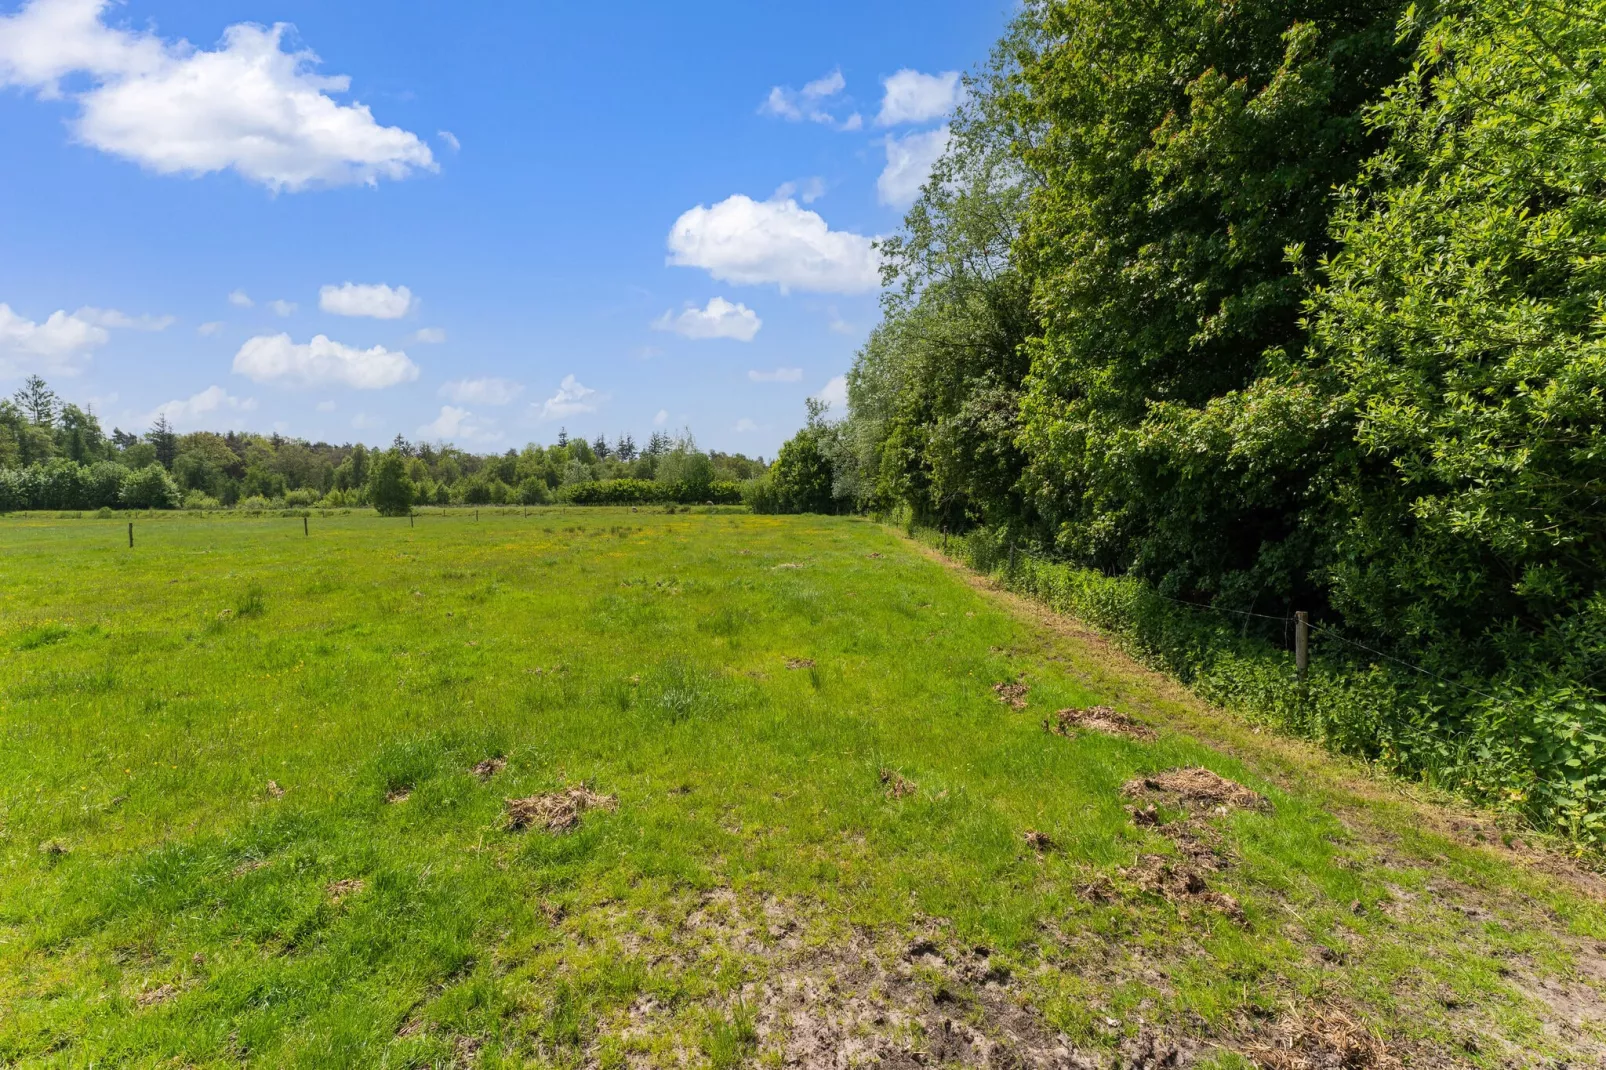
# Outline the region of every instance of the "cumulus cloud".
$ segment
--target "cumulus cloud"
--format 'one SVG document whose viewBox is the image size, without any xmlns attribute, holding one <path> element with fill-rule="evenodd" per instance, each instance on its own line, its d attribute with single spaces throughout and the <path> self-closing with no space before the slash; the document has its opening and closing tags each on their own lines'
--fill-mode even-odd
<svg viewBox="0 0 1606 1070">
<path fill-rule="evenodd" d="M 691 305 L 678 314 L 666 312 L 651 324 L 654 329 L 673 332 L 690 339 L 733 339 L 745 342 L 753 341 L 763 322 L 754 311 L 739 303 L 734 304 L 721 297 L 713 297 L 702 310 Z"/>
<path fill-rule="evenodd" d="M 366 105 L 338 103 L 331 95 L 349 91 L 349 77 L 317 75 L 318 57 L 309 50 L 285 51 L 283 45 L 293 29 L 284 23 L 268 27 L 244 23 L 228 27 L 213 51 L 146 31 L 110 27 L 101 19 L 111 0 L 28 0 L 15 14 L 0 17 L 0 84 L 28 88 L 47 98 L 74 97 L 80 109 L 71 126 L 78 141 L 164 174 L 200 175 L 229 169 L 275 191 L 378 182 L 437 168 L 425 142 L 404 129 L 379 125 Z M 81 93 L 62 88 L 64 78 L 89 85 Z"/>
<path fill-rule="evenodd" d="M 415 341 L 422 344 L 441 344 L 447 340 L 447 333 L 443 328 L 427 327 L 418 330 L 413 337 Z"/>
<path fill-rule="evenodd" d="M 844 374 L 831 378 L 815 397 L 819 400 L 828 404 L 833 411 L 839 414 L 845 414 L 848 404 L 848 396 L 846 378 Z"/>
<path fill-rule="evenodd" d="M 157 332 L 164 331 L 176 322 L 176 317 L 171 315 L 155 316 L 148 314 L 132 316 L 114 309 L 102 309 L 86 306 L 77 310 L 73 315 L 78 318 L 102 327 Z"/>
<path fill-rule="evenodd" d="M 824 196 L 826 189 L 823 179 L 817 176 L 797 182 L 787 182 L 778 187 L 770 199 L 777 201 L 789 199 L 795 196 L 805 204 L 810 204 Z"/>
<path fill-rule="evenodd" d="M 823 124 L 836 124 L 837 120 L 830 110 L 832 103 L 846 87 L 846 80 L 838 69 L 809 83 L 800 90 L 775 85 L 759 108 L 759 113 L 795 122 L 806 120 Z M 857 120 L 850 129 L 857 129 L 862 120 L 856 113 L 849 121 Z"/>
<path fill-rule="evenodd" d="M 962 100 L 965 95 L 958 71 L 950 71 L 930 76 L 911 69 L 903 69 L 883 80 L 884 92 L 882 105 L 876 120 L 878 125 L 888 126 L 906 123 L 922 123 L 949 114 Z"/>
<path fill-rule="evenodd" d="M 750 418 L 743 417 L 739 419 L 734 426 L 733 430 L 740 433 L 756 431 L 760 429 L 758 424 Z"/>
<path fill-rule="evenodd" d="M 60 375 L 76 375 L 91 351 L 105 344 L 111 335 L 104 327 L 75 313 L 69 314 L 64 310 L 55 311 L 43 322 L 36 322 L 21 316 L 4 303 L 0 303 L 0 375 L 11 376 L 24 369 L 37 372 L 46 371 Z"/>
<path fill-rule="evenodd" d="M 921 188 L 929 177 L 933 167 L 946 149 L 950 140 L 950 131 L 945 127 L 928 132 L 911 134 L 901 138 L 888 136 L 885 140 L 886 164 L 877 182 L 878 199 L 884 204 L 901 208 L 910 206 L 918 196 Z"/>
<path fill-rule="evenodd" d="M 684 213 L 674 224 L 668 238 L 668 264 L 706 269 L 717 280 L 742 285 L 774 283 L 785 293 L 793 290 L 858 294 L 880 287 L 880 260 L 869 237 L 845 231 L 832 231 L 821 216 L 789 198 L 761 202 L 736 194 L 710 207 L 698 206 Z"/>
<path fill-rule="evenodd" d="M 288 334 L 253 337 L 244 344 L 233 359 L 233 371 L 260 383 L 277 383 L 294 386 L 342 385 L 358 389 L 381 389 L 418 379 L 419 369 L 403 351 L 390 351 L 380 345 L 364 350 L 336 342 L 321 334 L 304 344 L 294 343 Z"/>
<path fill-rule="evenodd" d="M 752 382 L 776 382 L 793 383 L 801 381 L 803 372 L 800 368 L 778 368 L 772 371 L 749 370 L 748 377 Z"/>
<path fill-rule="evenodd" d="M 244 413 L 254 411 L 257 406 L 256 400 L 250 398 L 242 399 L 229 394 L 221 386 L 213 385 L 187 399 L 176 399 L 159 406 L 145 419 L 145 423 L 153 423 L 158 416 L 162 416 L 177 429 L 193 428 L 206 424 L 219 413 L 230 412 Z"/>
<path fill-rule="evenodd" d="M 211 321 L 198 325 L 196 329 L 197 333 L 205 337 L 209 337 L 218 333 L 222 329 L 223 325 L 220 321 Z"/>
<path fill-rule="evenodd" d="M 460 151 L 461 147 L 461 143 L 458 137 L 450 131 L 440 129 L 437 133 L 438 138 L 449 148 L 454 152 Z"/>
<path fill-rule="evenodd" d="M 325 312 L 342 316 L 384 319 L 398 319 L 407 315 L 414 305 L 412 292 L 405 286 L 393 288 L 385 284 L 358 284 L 347 282 L 339 286 L 325 285 L 319 291 L 320 308 Z"/>
<path fill-rule="evenodd" d="M 482 420 L 466 409 L 448 405 L 442 406 L 436 419 L 420 427 L 418 432 L 421 436 L 447 441 L 471 441 L 486 442 L 501 439 L 501 433 L 494 428 L 495 420 Z"/>
<path fill-rule="evenodd" d="M 577 381 L 573 374 L 564 376 L 557 392 L 540 406 L 538 416 L 542 420 L 552 420 L 596 411 L 597 404 L 606 399 L 594 389 L 585 386 Z"/>
<path fill-rule="evenodd" d="M 652 423 L 654 426 L 659 427 L 666 425 L 669 419 L 669 412 L 665 409 L 660 409 L 653 418 Z"/>
<path fill-rule="evenodd" d="M 292 315 L 297 311 L 298 307 L 296 303 L 281 299 L 277 299 L 269 303 L 269 308 L 278 316 L 282 318 L 286 318 Z"/>
<path fill-rule="evenodd" d="M 250 308 L 254 306 L 254 302 L 250 296 L 240 289 L 236 289 L 229 294 L 227 299 L 230 304 L 236 307 L 245 308 Z"/>
<path fill-rule="evenodd" d="M 469 380 L 458 380 L 444 383 L 439 391 L 439 395 L 460 404 L 481 404 L 497 406 L 510 404 L 523 393 L 524 387 L 519 383 L 503 378 L 488 377 Z"/>
</svg>

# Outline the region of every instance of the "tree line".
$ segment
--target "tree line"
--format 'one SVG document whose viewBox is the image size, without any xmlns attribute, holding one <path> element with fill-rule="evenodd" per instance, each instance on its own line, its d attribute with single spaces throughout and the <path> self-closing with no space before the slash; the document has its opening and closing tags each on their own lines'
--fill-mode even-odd
<svg viewBox="0 0 1606 1070">
<path fill-rule="evenodd" d="M 757 504 L 775 510 L 891 512 L 933 529 L 976 535 L 1103 574 L 1138 577 L 1167 597 L 1280 618 L 1302 608 L 1347 637 L 1447 677 L 1514 680 L 1584 695 L 1606 713 L 1606 209 L 1606 6 L 1596 0 L 1193 0 L 1158 5 L 1117 0 L 1030 0 L 969 86 L 946 152 L 897 236 L 884 243 L 884 314 L 848 374 L 848 412 L 838 421 L 818 410 L 779 454 Z"/>
<path fill-rule="evenodd" d="M 108 436 L 93 412 L 62 400 L 36 375 L 9 399 L 0 399 L 0 510 L 129 508 L 252 509 L 374 507 L 387 513 L 422 505 L 538 504 L 556 500 L 603 503 L 737 501 L 743 484 L 757 479 L 766 469 L 763 459 L 699 449 L 690 432 L 654 431 L 640 447 L 629 433 L 610 443 L 600 435 L 590 443 L 560 431 L 556 444 L 478 455 L 446 444 L 414 443 L 399 435 L 387 450 L 372 449 L 360 443 L 331 444 L 272 434 L 203 431 L 179 434 L 161 414 L 143 435 L 114 429 Z"/>
</svg>

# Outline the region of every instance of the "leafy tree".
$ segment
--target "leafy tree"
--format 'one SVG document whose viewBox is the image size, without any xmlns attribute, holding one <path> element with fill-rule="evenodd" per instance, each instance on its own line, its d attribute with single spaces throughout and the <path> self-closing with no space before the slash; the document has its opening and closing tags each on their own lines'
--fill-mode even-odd
<svg viewBox="0 0 1606 1070">
<path fill-rule="evenodd" d="M 369 484 L 369 499 L 380 515 L 389 516 L 407 515 L 411 510 L 414 500 L 415 487 L 407 474 L 406 458 L 398 449 L 393 449 L 383 454 L 373 466 Z"/>
<path fill-rule="evenodd" d="M 169 509 L 178 508 L 182 501 L 182 492 L 163 467 L 157 463 L 130 473 L 123 479 L 120 491 L 120 501 L 126 507 L 140 509 Z"/>
<path fill-rule="evenodd" d="M 1031 461 L 1026 484 L 1059 550 L 1086 563 L 1156 579 L 1166 591 L 1219 597 L 1246 607 L 1264 590 L 1302 581 L 1311 563 L 1300 524 L 1312 487 L 1301 457 L 1217 429 L 1244 423 L 1230 411 L 1248 387 L 1305 349 L 1300 316 L 1310 282 L 1286 260 L 1291 245 L 1318 256 L 1334 248 L 1328 227 L 1334 187 L 1351 180 L 1383 140 L 1362 118 L 1403 70 L 1409 44 L 1395 40 L 1400 3 L 1374 0 L 1245 0 L 1239 3 L 1132 4 L 1124 0 L 1055 0 L 1041 7 L 1043 45 L 1026 50 L 1011 110 L 1023 129 L 1039 135 L 1019 146 L 1026 167 L 1042 177 L 1015 247 L 1019 268 L 1030 279 L 1042 329 L 1032 341 L 1020 441 Z"/>
<path fill-rule="evenodd" d="M 1513 646 L 1509 628 L 1533 636 L 1594 615 L 1597 638 L 1586 648 L 1569 638 L 1567 647 L 1606 653 L 1606 278 L 1606 202 L 1602 196 L 1606 138 L 1606 94 L 1597 77 L 1606 59 L 1606 26 L 1597 7 L 1547 0 L 1462 0 L 1417 14 L 1407 26 L 1422 37 L 1414 69 L 1388 95 L 1374 119 L 1390 139 L 1345 199 L 1334 226 L 1340 249 L 1322 266 L 1326 284 L 1310 300 L 1314 349 L 1308 364 L 1289 372 L 1290 389 L 1311 381 L 1324 393 L 1322 418 L 1341 424 L 1354 445 L 1335 455 L 1324 477 L 1332 489 L 1318 519 L 1326 541 L 1323 569 L 1335 602 L 1354 623 L 1374 633 L 1461 653 L 1501 646 L 1519 665 L 1529 661 L 1527 647 Z"/>
<path fill-rule="evenodd" d="M 808 416 L 806 426 L 781 447 L 770 473 L 774 494 L 781 510 L 788 512 L 830 513 L 837 511 L 833 492 L 833 467 L 822 442 L 830 433 L 825 420 L 826 404 L 812 397 L 806 400 Z"/>
</svg>

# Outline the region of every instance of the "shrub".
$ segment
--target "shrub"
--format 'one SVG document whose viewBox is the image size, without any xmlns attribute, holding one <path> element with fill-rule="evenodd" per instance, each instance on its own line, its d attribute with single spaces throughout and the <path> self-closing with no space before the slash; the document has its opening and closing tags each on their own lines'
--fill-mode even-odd
<svg viewBox="0 0 1606 1070">
<path fill-rule="evenodd" d="M 130 473 L 123 480 L 119 496 L 122 504 L 129 508 L 144 509 L 175 509 L 181 504 L 181 493 L 177 485 L 160 465 L 155 464 Z"/>
<path fill-rule="evenodd" d="M 533 505 L 544 504 L 550 500 L 550 494 L 545 481 L 534 475 L 525 479 L 518 485 L 516 493 L 517 501 L 523 505 Z"/>
<path fill-rule="evenodd" d="M 240 500 L 237 505 L 238 509 L 250 513 L 260 513 L 270 508 L 271 502 L 257 494 Z"/>
<path fill-rule="evenodd" d="M 290 508 L 304 508 L 314 505 L 319 499 L 319 493 L 313 488 L 301 488 L 287 493 L 284 497 L 285 505 Z"/>
<path fill-rule="evenodd" d="M 184 497 L 183 508 L 190 510 L 204 510 L 220 508 L 221 503 L 216 499 L 199 490 L 192 490 Z"/>
</svg>

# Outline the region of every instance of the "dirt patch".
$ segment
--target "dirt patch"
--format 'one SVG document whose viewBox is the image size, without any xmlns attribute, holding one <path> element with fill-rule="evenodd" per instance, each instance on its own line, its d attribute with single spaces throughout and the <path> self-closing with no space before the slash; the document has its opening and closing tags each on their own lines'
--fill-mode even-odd
<svg viewBox="0 0 1606 1070">
<path fill-rule="evenodd" d="M 1044 722 L 1045 730 L 1055 735 L 1068 736 L 1079 730 L 1090 730 L 1142 741 L 1152 741 L 1158 738 L 1157 732 L 1152 728 L 1107 706 L 1094 706 L 1083 709 L 1069 708 L 1057 711 L 1052 718 Z"/>
<path fill-rule="evenodd" d="M 1217 909 L 1239 924 L 1243 924 L 1246 920 L 1240 904 L 1233 896 L 1210 888 L 1206 874 L 1222 867 L 1190 856 L 1181 858 L 1153 855 L 1140 856 L 1133 866 L 1123 871 L 1124 875 L 1146 892 L 1157 895 L 1176 905 L 1194 904 Z"/>
<path fill-rule="evenodd" d="M 250 859 L 240 863 L 231 872 L 231 877 L 238 878 L 266 867 L 271 863 L 266 859 Z"/>
<path fill-rule="evenodd" d="M 365 881 L 357 878 L 349 878 L 332 882 L 326 886 L 326 892 L 332 903 L 338 903 L 345 899 L 358 894 L 365 888 Z"/>
<path fill-rule="evenodd" d="M 909 780 L 896 771 L 889 768 L 882 768 L 879 775 L 881 783 L 885 786 L 885 794 L 888 799 L 897 800 L 913 794 L 918 790 L 918 785 L 914 782 Z"/>
<path fill-rule="evenodd" d="M 869 559 L 882 559 L 884 555 L 880 553 L 876 552 L 872 552 L 867 555 Z"/>
<path fill-rule="evenodd" d="M 497 756 L 485 759 L 473 766 L 472 771 L 473 775 L 483 780 L 488 780 L 504 769 L 507 763 L 506 757 Z"/>
<path fill-rule="evenodd" d="M 1033 829 L 1028 829 L 1024 834 L 1024 841 L 1032 849 L 1039 854 L 1047 853 L 1055 849 L 1055 844 L 1051 837 L 1040 831 Z"/>
<path fill-rule="evenodd" d="M 387 804 L 396 804 L 406 802 L 410 797 L 413 790 L 409 787 L 402 787 L 393 790 L 387 793 L 386 798 Z"/>
<path fill-rule="evenodd" d="M 578 825 L 582 813 L 591 809 L 614 810 L 618 803 L 614 796 L 599 794 L 582 786 L 560 791 L 505 801 L 507 828 L 512 832 L 534 827 L 551 832 L 567 831 Z"/>
<path fill-rule="evenodd" d="M 141 1008 L 146 1008 L 164 1003 L 173 998 L 178 992 L 178 988 L 172 984 L 164 984 L 156 988 L 143 991 L 136 997 L 136 1001 Z"/>
<path fill-rule="evenodd" d="M 1201 767 L 1187 767 L 1167 771 L 1130 781 L 1123 788 L 1123 793 L 1133 799 L 1157 798 L 1161 801 L 1180 805 L 1192 810 L 1201 808 L 1219 810 L 1235 808 L 1265 810 L 1271 808 L 1266 799 L 1254 791 Z"/>
<path fill-rule="evenodd" d="M 280 798 L 284 796 L 285 790 L 274 780 L 271 779 L 267 781 L 266 788 L 268 794 L 274 798 Z"/>
<path fill-rule="evenodd" d="M 1265 1070 L 1391 1070 L 1402 1065 L 1400 1059 L 1381 1041 L 1363 1026 L 1336 1009 L 1322 1009 L 1312 1013 L 1291 1015 L 1272 1027 L 1267 1037 L 1250 1043 L 1245 1050 Z"/>
<path fill-rule="evenodd" d="M 788 658 L 785 663 L 786 668 L 790 670 L 797 670 L 814 668 L 816 663 L 813 659 L 807 658 Z"/>
<path fill-rule="evenodd" d="M 800 569 L 804 567 L 803 565 L 796 563 L 782 563 L 773 567 L 778 570 L 789 570 Z"/>
<path fill-rule="evenodd" d="M 993 691 L 1000 701 L 1016 710 L 1024 710 L 1027 706 L 1028 685 L 1018 682 L 1005 681 L 993 684 Z"/>
</svg>

